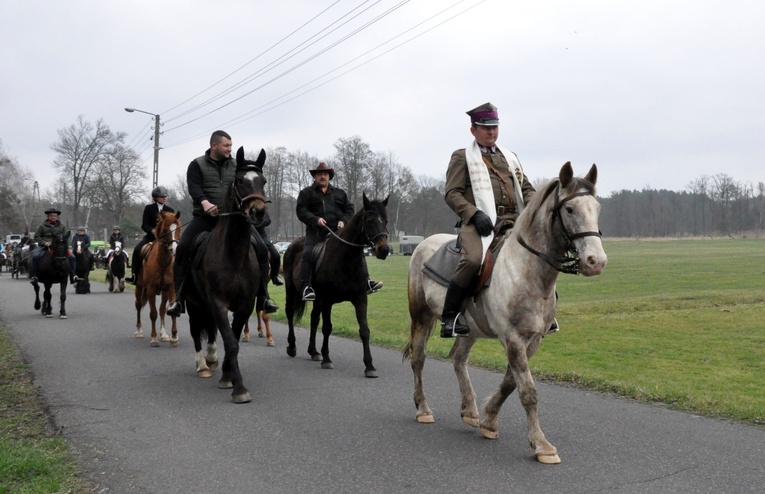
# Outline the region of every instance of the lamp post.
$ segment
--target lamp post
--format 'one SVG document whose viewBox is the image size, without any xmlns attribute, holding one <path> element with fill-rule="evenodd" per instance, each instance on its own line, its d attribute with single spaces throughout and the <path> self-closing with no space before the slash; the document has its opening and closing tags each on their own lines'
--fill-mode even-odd
<svg viewBox="0 0 765 494">
<path fill-rule="evenodd" d="M 153 179 L 152 177 L 152 189 L 156 188 L 158 184 L 158 168 L 159 154 L 160 146 L 159 148 L 160 125 L 160 116 L 161 115 L 129 107 L 124 109 L 127 112 L 138 112 L 154 116 L 155 117 L 154 152 Z"/>
</svg>

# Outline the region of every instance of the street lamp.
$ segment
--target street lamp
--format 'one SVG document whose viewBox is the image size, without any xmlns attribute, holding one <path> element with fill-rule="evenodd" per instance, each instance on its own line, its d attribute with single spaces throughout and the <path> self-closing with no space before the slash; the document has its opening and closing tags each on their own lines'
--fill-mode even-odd
<svg viewBox="0 0 765 494">
<path fill-rule="evenodd" d="M 155 119 L 154 151 L 154 163 L 153 170 L 152 189 L 156 188 L 158 184 L 158 170 L 159 152 L 160 148 L 159 146 L 160 124 L 160 116 L 161 115 L 129 107 L 124 109 L 127 112 L 138 112 L 154 116 Z"/>
</svg>

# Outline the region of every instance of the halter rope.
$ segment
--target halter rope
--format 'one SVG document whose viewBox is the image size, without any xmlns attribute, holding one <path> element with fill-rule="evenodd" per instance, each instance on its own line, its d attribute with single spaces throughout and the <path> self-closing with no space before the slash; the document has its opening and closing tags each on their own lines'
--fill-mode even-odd
<svg viewBox="0 0 765 494">
<path fill-rule="evenodd" d="M 345 244 L 349 246 L 363 248 L 369 245 L 372 246 L 374 245 L 374 241 L 381 236 L 388 237 L 388 233 L 387 230 L 381 232 L 376 235 L 371 239 L 366 234 L 365 223 L 362 223 L 362 232 L 364 232 L 367 237 L 367 244 L 359 244 L 353 243 L 341 238 L 334 232 L 325 224 L 324 227 L 330 234 L 338 240 Z M 366 215 L 368 213 L 375 213 L 372 211 L 364 211 L 363 215 Z"/>
</svg>

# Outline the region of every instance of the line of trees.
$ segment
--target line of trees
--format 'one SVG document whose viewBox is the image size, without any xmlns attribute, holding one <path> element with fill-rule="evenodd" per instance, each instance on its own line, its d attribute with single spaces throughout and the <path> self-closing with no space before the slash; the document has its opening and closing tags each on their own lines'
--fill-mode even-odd
<svg viewBox="0 0 765 494">
<path fill-rule="evenodd" d="M 50 146 L 57 154 L 53 164 L 58 173 L 57 185 L 41 195 L 30 186 L 35 182 L 32 172 L 6 153 L 0 140 L 0 234 L 19 233 L 35 228 L 44 218 L 42 211 L 51 204 L 64 212 L 63 220 L 73 229 L 80 225 L 87 226 L 96 240 L 110 233 L 112 225 L 119 224 L 128 238 L 141 237 L 140 220 L 143 206 L 150 198 L 146 167 L 135 150 L 124 144 L 125 134 L 112 131 L 102 119 L 93 124 L 79 116 L 74 124 L 58 131 L 58 140 Z M 333 156 L 320 158 L 300 150 L 289 150 L 284 147 L 268 148 L 265 170 L 272 222 L 270 233 L 272 240 L 289 240 L 303 234 L 305 228 L 295 217 L 295 202 L 299 191 L 313 182 L 309 171 L 323 161 L 336 170 L 333 184 L 344 189 L 357 208 L 361 206 L 363 192 L 370 198 L 382 199 L 388 196 L 389 229 L 394 240 L 398 234 L 427 235 L 444 232 L 453 233 L 457 217 L 444 203 L 444 179 L 415 175 L 390 152 L 377 152 L 359 136 L 337 139 Z M 681 192 L 648 189 L 616 192 L 609 197 L 600 199 L 602 206 L 600 225 L 605 237 L 665 237 L 745 234 L 762 231 L 765 226 L 765 183 L 736 182 L 727 174 L 695 179 Z M 167 201 L 186 218 L 191 218 L 191 206 L 184 175 L 176 176 L 176 183 L 168 185 L 170 196 Z M 258 150 L 249 150 L 253 160 Z"/>
</svg>

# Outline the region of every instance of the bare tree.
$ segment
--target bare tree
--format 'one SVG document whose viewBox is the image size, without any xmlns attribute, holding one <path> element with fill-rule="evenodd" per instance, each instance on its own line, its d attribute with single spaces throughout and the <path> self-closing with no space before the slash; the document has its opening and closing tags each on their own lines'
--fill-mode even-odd
<svg viewBox="0 0 765 494">
<path fill-rule="evenodd" d="M 340 138 L 334 145 L 336 152 L 332 162 L 336 171 L 336 181 L 339 187 L 345 190 L 350 201 L 354 204 L 361 203 L 363 190 L 366 185 L 373 155 L 369 145 L 359 135 L 348 138 Z"/>
<path fill-rule="evenodd" d="M 97 207 L 111 212 L 115 224 L 120 224 L 128 207 L 134 203 L 134 198 L 144 196 L 144 182 L 147 177 L 147 172 L 136 151 L 120 144 L 116 144 L 108 148 L 99 158 L 99 166 L 93 170 L 94 175 L 93 180 L 87 181 L 82 189 L 86 194 L 83 205 Z"/>
<path fill-rule="evenodd" d="M 62 199 L 66 201 L 72 205 L 74 224 L 79 222 L 79 210 L 88 193 L 89 182 L 95 174 L 99 164 L 104 161 L 112 145 L 123 141 L 125 133 L 114 134 L 102 119 L 98 120 L 94 126 L 80 115 L 75 123 L 66 128 L 58 130 L 59 140 L 51 145 L 51 149 L 59 154 L 53 161 L 54 168 L 59 169 L 62 183 L 65 188 L 66 193 Z"/>
<path fill-rule="evenodd" d="M 25 232 L 29 229 L 31 220 L 37 214 L 41 216 L 39 200 L 39 189 L 36 182 L 32 179 L 33 175 L 31 171 L 22 167 L 15 158 L 11 157 L 4 149 L 0 140 L 0 232 Z"/>
</svg>

